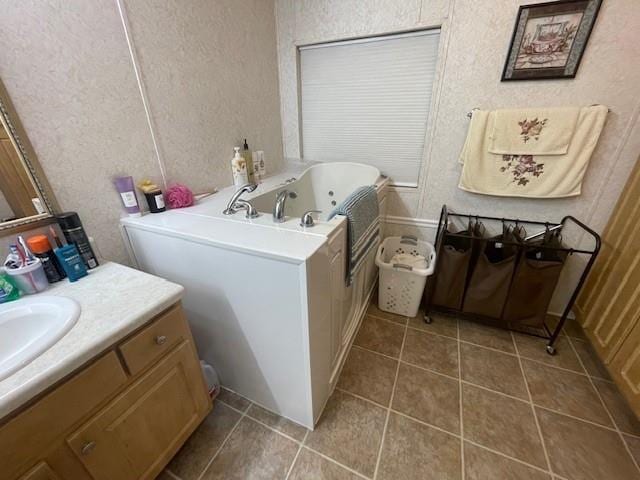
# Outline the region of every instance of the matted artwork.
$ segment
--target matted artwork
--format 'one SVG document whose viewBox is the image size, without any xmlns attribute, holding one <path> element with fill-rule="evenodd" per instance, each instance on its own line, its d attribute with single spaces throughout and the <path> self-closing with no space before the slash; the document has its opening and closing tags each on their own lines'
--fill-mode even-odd
<svg viewBox="0 0 640 480">
<path fill-rule="evenodd" d="M 563 0 L 554 2 L 520 6 L 516 23 L 512 37 L 511 44 L 503 72 L 502 80 L 524 80 L 558 78 L 571 78 L 575 76 L 599 10 L 602 0 Z"/>
</svg>

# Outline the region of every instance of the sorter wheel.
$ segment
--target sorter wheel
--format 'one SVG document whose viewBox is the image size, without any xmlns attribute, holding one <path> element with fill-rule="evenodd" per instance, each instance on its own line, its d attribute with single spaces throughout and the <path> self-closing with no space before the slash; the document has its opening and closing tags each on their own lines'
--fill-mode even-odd
<svg viewBox="0 0 640 480">
<path fill-rule="evenodd" d="M 425 314 L 424 317 L 424 322 L 427 324 L 431 324 L 432 322 L 432 318 L 429 316 Z"/>
<path fill-rule="evenodd" d="M 554 355 L 556 354 L 556 350 L 554 346 L 550 345 L 547 345 L 546 348 L 547 353 L 550 355 Z"/>
</svg>

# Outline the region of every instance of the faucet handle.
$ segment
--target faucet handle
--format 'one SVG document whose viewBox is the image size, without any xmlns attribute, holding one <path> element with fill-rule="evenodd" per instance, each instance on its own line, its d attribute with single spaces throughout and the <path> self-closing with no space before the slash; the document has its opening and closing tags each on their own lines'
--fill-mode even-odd
<svg viewBox="0 0 640 480">
<path fill-rule="evenodd" d="M 320 210 L 308 210 L 302 215 L 301 219 L 300 226 L 305 227 L 310 227 L 314 226 L 314 220 L 312 214 L 315 213 L 322 213 L 322 211 Z"/>
</svg>

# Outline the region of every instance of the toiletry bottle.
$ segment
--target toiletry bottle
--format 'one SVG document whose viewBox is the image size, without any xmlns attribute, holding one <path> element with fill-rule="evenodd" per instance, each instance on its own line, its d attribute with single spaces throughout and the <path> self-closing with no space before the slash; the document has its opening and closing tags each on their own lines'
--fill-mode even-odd
<svg viewBox="0 0 640 480">
<path fill-rule="evenodd" d="M 240 147 L 234 147 L 234 156 L 231 161 L 232 170 L 233 176 L 233 182 L 235 186 L 241 186 L 249 182 L 248 178 L 246 162 L 244 158 L 240 154 Z"/>
<path fill-rule="evenodd" d="M 87 269 L 78 250 L 74 244 L 70 243 L 61 247 L 56 248 L 54 252 L 65 272 L 70 282 L 74 282 L 87 275 Z"/>
<path fill-rule="evenodd" d="M 258 184 L 261 183 L 261 179 L 259 169 L 259 163 L 258 156 L 256 151 L 252 152 L 252 158 L 254 174 L 254 183 Z"/>
<path fill-rule="evenodd" d="M 117 177 L 112 180 L 121 198 L 123 204 L 129 216 L 133 216 L 137 217 L 141 216 L 140 208 L 135 191 L 133 179 L 130 175 L 126 177 Z"/>
<path fill-rule="evenodd" d="M 244 143 L 243 148 L 242 155 L 245 160 L 247 168 L 247 173 L 248 179 L 250 183 L 255 183 L 254 172 L 253 160 L 252 153 L 249 148 L 247 141 L 247 139 L 244 139 Z"/>
<path fill-rule="evenodd" d="M 27 238 L 27 244 L 33 253 L 42 263 L 45 274 L 49 283 L 54 283 L 63 279 L 66 275 L 63 269 L 54 253 L 52 248 L 46 235 L 35 235 Z"/>
<path fill-rule="evenodd" d="M 98 261 L 91 246 L 80 219 L 76 212 L 67 212 L 56 215 L 57 220 L 62 231 L 68 243 L 74 244 L 81 256 L 84 263 L 88 269 L 92 269 L 98 266 Z M 68 273 L 67 269 L 64 270 Z"/>
<path fill-rule="evenodd" d="M 17 286 L 12 278 L 6 274 L 4 267 L 0 267 L 0 304 L 14 300 L 18 299 L 20 296 L 20 292 Z"/>
<path fill-rule="evenodd" d="M 258 151 L 256 152 L 259 165 L 259 170 L 260 176 L 263 180 L 264 179 L 267 173 L 266 168 L 264 156 L 264 151 Z"/>
</svg>

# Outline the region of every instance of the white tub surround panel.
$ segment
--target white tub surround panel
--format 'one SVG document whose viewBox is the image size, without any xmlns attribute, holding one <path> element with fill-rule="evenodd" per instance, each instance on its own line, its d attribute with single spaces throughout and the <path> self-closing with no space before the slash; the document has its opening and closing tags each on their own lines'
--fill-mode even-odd
<svg viewBox="0 0 640 480">
<path fill-rule="evenodd" d="M 363 316 L 376 278 L 375 247 L 369 254 L 351 286 L 346 287 L 347 221 L 342 215 L 327 221 L 326 214 L 311 228 L 300 227 L 300 213 L 323 204 L 323 210 L 330 210 L 330 198 L 339 203 L 358 186 L 377 183 L 380 208 L 384 208 L 387 180 L 379 178 L 377 169 L 361 165 L 320 164 L 300 174 L 296 168 L 270 178 L 245 198 L 268 211 L 255 219 L 246 219 L 243 211 L 229 216 L 221 214 L 235 189 L 230 187 L 192 207 L 143 217 L 122 219 L 123 232 L 135 261 L 142 269 L 184 285 L 186 289 L 184 304 L 201 356 L 216 368 L 223 384 L 266 408 L 309 428 L 313 428 L 336 382 L 347 352 Z M 290 213 L 283 223 L 274 223 L 270 212 L 277 192 L 285 188 L 298 192 L 297 205 L 288 204 L 284 210 Z M 283 183 L 294 176 L 298 180 Z"/>
<path fill-rule="evenodd" d="M 89 275 L 72 284 L 66 280 L 53 285 L 40 295 L 53 295 L 71 298 L 80 305 L 81 310 L 79 320 L 64 337 L 38 357 L 17 372 L 0 382 L 0 419 L 95 357 L 103 351 L 181 299 L 184 289 L 179 285 L 134 269 L 113 263 L 108 263 L 90 271 Z"/>
</svg>

